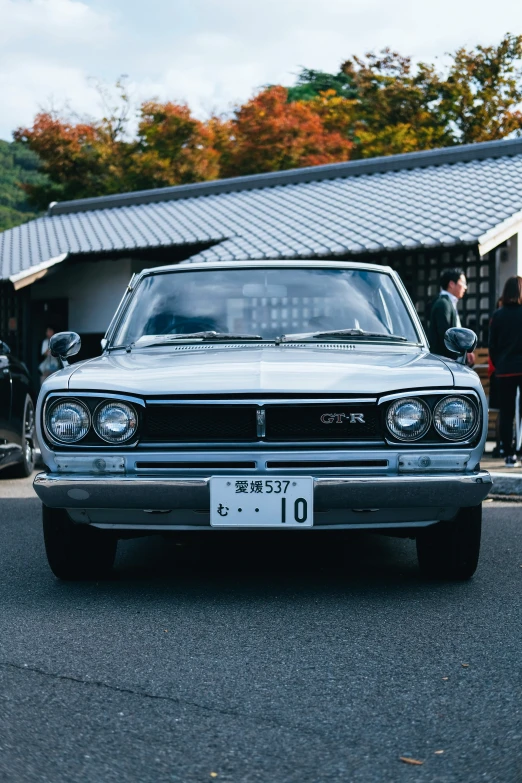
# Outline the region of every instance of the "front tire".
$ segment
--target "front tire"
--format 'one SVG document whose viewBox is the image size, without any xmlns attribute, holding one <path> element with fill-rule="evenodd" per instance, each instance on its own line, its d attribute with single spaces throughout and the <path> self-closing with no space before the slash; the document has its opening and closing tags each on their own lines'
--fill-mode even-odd
<svg viewBox="0 0 522 783">
<path fill-rule="evenodd" d="M 461 508 L 455 518 L 449 521 L 443 521 L 419 531 L 416 538 L 418 561 L 422 575 L 427 578 L 434 579 L 467 580 L 471 578 L 475 572 L 478 564 L 480 549 L 482 518 L 482 505 L 472 507 Z"/>
<path fill-rule="evenodd" d="M 116 553 L 117 539 L 112 532 L 98 529 L 84 524 L 74 524 L 64 509 L 54 509 L 43 505 L 43 529 L 45 548 L 49 565 L 55 576 L 63 580 L 91 580 L 107 577 L 112 569 Z"/>
<path fill-rule="evenodd" d="M 22 440 L 22 460 L 12 467 L 12 476 L 15 478 L 27 478 L 32 475 L 35 467 L 35 420 L 34 405 L 30 397 L 27 396 L 24 408 Z"/>
</svg>

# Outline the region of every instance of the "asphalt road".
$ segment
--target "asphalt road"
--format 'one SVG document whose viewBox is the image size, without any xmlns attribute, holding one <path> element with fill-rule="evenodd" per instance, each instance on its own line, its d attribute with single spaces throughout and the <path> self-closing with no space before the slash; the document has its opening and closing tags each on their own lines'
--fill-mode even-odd
<svg viewBox="0 0 522 783">
<path fill-rule="evenodd" d="M 0 479 L 0 781 L 65 783 L 127 781 L 142 783 L 228 781 L 239 783 L 453 783 L 522 782 L 522 610 L 522 505 L 486 504 L 483 556 L 476 577 L 468 584 L 422 583 L 417 572 L 413 542 L 358 534 L 351 537 L 345 552 L 310 533 L 282 536 L 218 538 L 213 532 L 202 550 L 154 537 L 120 543 L 115 580 L 96 584 L 61 584 L 52 577 L 44 557 L 38 503 L 27 482 Z M 421 766 L 400 762 L 401 755 L 425 762 Z"/>
</svg>

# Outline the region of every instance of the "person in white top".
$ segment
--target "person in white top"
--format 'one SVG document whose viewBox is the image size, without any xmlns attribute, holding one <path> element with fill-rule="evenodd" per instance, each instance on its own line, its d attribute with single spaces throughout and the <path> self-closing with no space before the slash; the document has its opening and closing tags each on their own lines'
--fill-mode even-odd
<svg viewBox="0 0 522 783">
<path fill-rule="evenodd" d="M 456 326 L 460 328 L 461 324 L 460 316 L 458 310 L 458 303 L 461 297 L 459 297 L 452 293 L 448 290 L 441 289 L 439 296 L 447 296 L 450 300 L 455 310 L 456 314 Z M 455 285 L 462 287 L 462 283 L 459 279 Z M 464 281 L 466 280 L 463 274 L 461 277 L 464 277 Z M 464 289 L 464 293 L 465 293 L 467 286 Z"/>
<path fill-rule="evenodd" d="M 444 337 L 447 330 L 454 327 L 461 327 L 461 322 L 457 307 L 459 300 L 463 298 L 467 290 L 467 282 L 463 270 L 459 268 L 449 268 L 442 271 L 440 279 L 441 292 L 431 307 L 428 335 L 430 344 L 430 348 L 433 353 L 451 358 L 456 358 L 445 346 Z M 468 364 L 474 364 L 474 358 L 473 354 L 468 354 Z"/>
</svg>

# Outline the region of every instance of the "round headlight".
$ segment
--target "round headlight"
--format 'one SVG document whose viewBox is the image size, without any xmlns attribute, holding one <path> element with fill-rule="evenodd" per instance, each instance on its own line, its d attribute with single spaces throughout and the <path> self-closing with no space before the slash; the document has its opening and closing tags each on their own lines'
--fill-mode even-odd
<svg viewBox="0 0 522 783">
<path fill-rule="evenodd" d="M 70 400 L 62 398 L 49 407 L 46 417 L 46 423 L 47 429 L 52 438 L 63 443 L 73 443 L 79 441 L 86 435 L 89 430 L 91 422 L 89 410 L 84 404 L 76 400 Z"/>
<path fill-rule="evenodd" d="M 389 431 L 395 438 L 405 441 L 414 441 L 424 436 L 430 427 L 431 419 L 430 411 L 427 405 L 423 400 L 416 398 L 408 398 L 395 401 L 389 407 L 386 416 L 386 423 Z"/>
<path fill-rule="evenodd" d="M 476 428 L 477 422 L 477 412 L 475 407 L 467 398 L 451 396 L 442 399 L 435 405 L 433 417 L 435 428 L 440 435 L 449 440 L 464 440 L 470 436 Z"/>
<path fill-rule="evenodd" d="M 137 429 L 138 421 L 136 412 L 133 407 L 123 402 L 115 401 L 101 404 L 95 412 L 94 421 L 94 428 L 99 437 L 110 443 L 122 443 L 128 441 L 135 433 Z"/>
</svg>

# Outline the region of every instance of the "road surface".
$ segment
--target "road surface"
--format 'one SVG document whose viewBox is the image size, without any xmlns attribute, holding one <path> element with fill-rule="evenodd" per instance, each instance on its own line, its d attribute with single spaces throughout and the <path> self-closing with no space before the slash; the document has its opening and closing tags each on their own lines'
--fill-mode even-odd
<svg viewBox="0 0 522 783">
<path fill-rule="evenodd" d="M 135 781 L 141 783 L 229 781 L 236 783 L 520 783 L 522 779 L 522 504 L 486 503 L 483 553 L 477 576 L 467 584 L 425 583 L 418 576 L 413 542 L 360 534 L 349 537 L 344 553 L 325 533 L 305 532 L 226 537 L 211 531 L 202 547 L 150 537 L 120 543 L 115 579 L 104 583 L 59 583 L 47 568 L 40 529 L 40 508 L 29 481 L 0 479 L 0 781 L 61 783 Z M 422 766 L 400 761 L 400 757 L 423 761 Z"/>
</svg>

